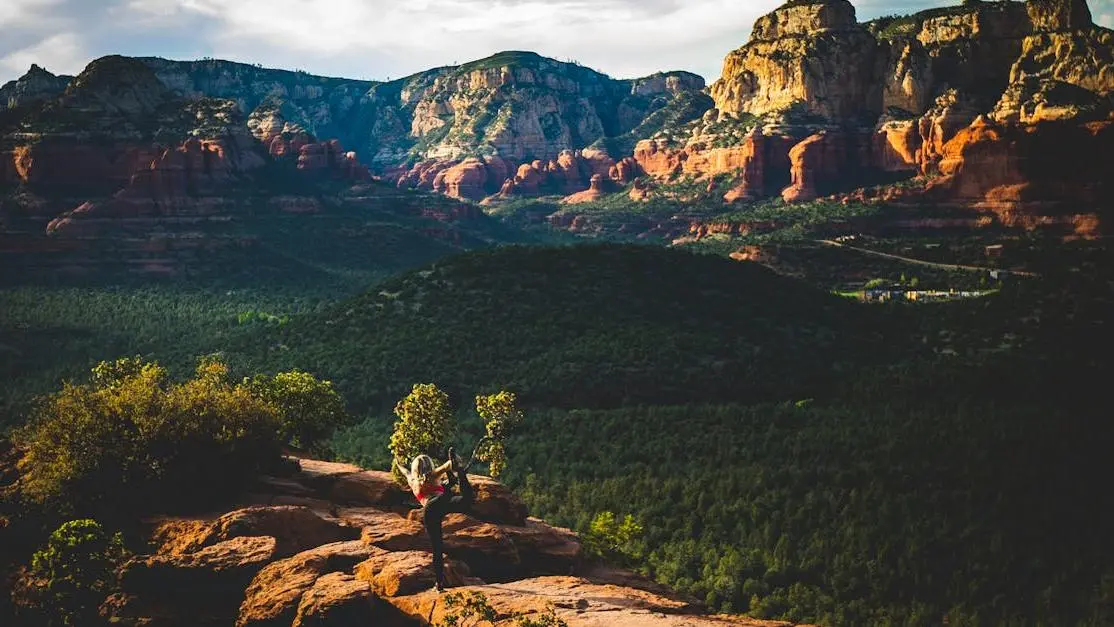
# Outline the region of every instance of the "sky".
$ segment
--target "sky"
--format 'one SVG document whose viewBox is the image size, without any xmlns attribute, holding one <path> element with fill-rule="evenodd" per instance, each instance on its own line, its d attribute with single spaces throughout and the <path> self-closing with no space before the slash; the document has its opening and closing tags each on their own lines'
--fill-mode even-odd
<svg viewBox="0 0 1114 627">
<path fill-rule="evenodd" d="M 755 19 L 780 5 L 784 0 L 0 0 L 0 83 L 19 77 L 35 62 L 57 74 L 77 74 L 90 60 L 109 54 L 162 57 L 183 60 L 210 57 L 365 80 L 388 80 L 437 66 L 462 63 L 505 50 L 530 50 L 561 60 L 574 60 L 618 78 L 642 76 L 663 70 L 689 70 L 711 81 L 719 76 L 725 54 L 746 42 Z M 860 20 L 958 3 L 958 0 L 853 0 Z M 1114 27 L 1114 0 L 1089 0 L 1096 22 Z"/>
</svg>

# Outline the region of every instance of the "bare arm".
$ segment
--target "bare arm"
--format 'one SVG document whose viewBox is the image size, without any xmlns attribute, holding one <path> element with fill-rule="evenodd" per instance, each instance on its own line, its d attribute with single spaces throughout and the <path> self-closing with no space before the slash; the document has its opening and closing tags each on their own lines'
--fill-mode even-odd
<svg viewBox="0 0 1114 627">
<path fill-rule="evenodd" d="M 412 482 L 411 474 L 409 470 L 406 466 L 399 464 L 397 458 L 393 458 L 393 464 L 394 468 L 398 469 L 399 472 L 404 475 L 408 482 Z"/>
<path fill-rule="evenodd" d="M 439 478 L 447 474 L 451 471 L 452 465 L 452 461 L 448 460 L 442 465 L 436 468 L 433 472 L 433 476 Z"/>
</svg>

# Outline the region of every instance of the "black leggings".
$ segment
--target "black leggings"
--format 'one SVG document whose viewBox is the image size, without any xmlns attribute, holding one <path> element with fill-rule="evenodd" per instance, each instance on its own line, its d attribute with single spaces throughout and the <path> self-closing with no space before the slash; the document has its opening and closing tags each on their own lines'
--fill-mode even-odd
<svg viewBox="0 0 1114 627">
<path fill-rule="evenodd" d="M 460 495 L 450 496 L 451 492 L 447 491 L 441 495 L 429 499 L 423 507 L 423 523 L 431 541 L 433 557 L 433 566 L 437 583 L 444 588 L 443 557 L 442 519 L 449 513 L 467 513 L 474 500 L 474 495 L 465 472 L 459 470 L 458 477 L 460 489 Z"/>
</svg>

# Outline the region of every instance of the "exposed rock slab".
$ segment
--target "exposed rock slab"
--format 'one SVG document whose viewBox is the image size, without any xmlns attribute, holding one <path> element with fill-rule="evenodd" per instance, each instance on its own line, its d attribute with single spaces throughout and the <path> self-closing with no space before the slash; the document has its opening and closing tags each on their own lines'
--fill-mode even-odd
<svg viewBox="0 0 1114 627">
<path fill-rule="evenodd" d="M 312 588 L 303 595 L 291 627 L 317 627 L 373 624 L 375 615 L 371 590 L 368 583 L 350 575 L 339 573 L 332 573 L 322 577 L 315 582 Z"/>
<path fill-rule="evenodd" d="M 247 625 L 285 627 L 293 621 L 305 593 L 314 587 L 320 578 L 327 574 L 337 572 L 351 572 L 357 564 L 376 554 L 386 554 L 382 550 L 369 547 L 359 540 L 324 545 L 298 554 L 292 557 L 269 564 L 258 573 L 245 591 L 245 597 L 240 607 L 236 625 L 242 627 Z"/>
<path fill-rule="evenodd" d="M 536 616 L 552 611 L 572 627 L 690 626 L 694 627 L 733 626 L 744 627 L 790 627 L 792 623 L 751 619 L 744 617 L 696 615 L 692 606 L 683 601 L 640 590 L 606 584 L 594 584 L 584 579 L 569 577 L 543 577 L 509 583 L 462 587 L 452 591 L 464 593 L 475 591 L 484 594 L 501 620 L 517 615 Z M 434 621 L 441 620 L 449 613 L 441 597 L 432 591 L 414 595 L 389 598 L 389 602 L 407 616 L 423 621 L 432 615 Z"/>
</svg>

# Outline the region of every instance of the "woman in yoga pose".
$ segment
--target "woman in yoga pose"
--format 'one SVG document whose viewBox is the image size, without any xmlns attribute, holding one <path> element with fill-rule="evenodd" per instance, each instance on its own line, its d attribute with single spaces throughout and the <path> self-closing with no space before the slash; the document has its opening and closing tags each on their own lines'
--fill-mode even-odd
<svg viewBox="0 0 1114 627">
<path fill-rule="evenodd" d="M 436 587 L 439 592 L 444 590 L 445 584 L 442 549 L 442 520 L 449 513 L 468 513 L 474 497 L 466 472 L 471 463 L 464 465 L 451 446 L 448 452 L 449 461 L 435 468 L 432 458 L 423 454 L 414 458 L 408 469 L 395 459 L 394 464 L 406 478 L 411 490 L 423 507 L 423 523 L 431 541 L 433 557 L 433 567 L 436 578 Z M 459 494 L 454 496 L 450 490 L 454 482 L 459 484 Z M 442 477 L 448 477 L 448 483 L 442 483 Z"/>
</svg>

